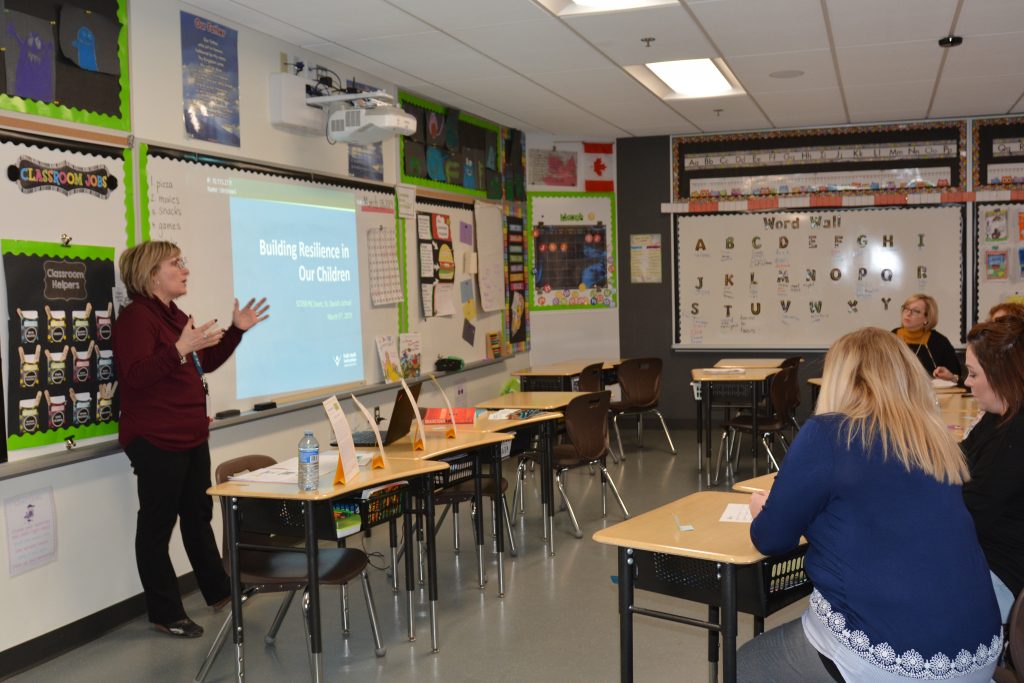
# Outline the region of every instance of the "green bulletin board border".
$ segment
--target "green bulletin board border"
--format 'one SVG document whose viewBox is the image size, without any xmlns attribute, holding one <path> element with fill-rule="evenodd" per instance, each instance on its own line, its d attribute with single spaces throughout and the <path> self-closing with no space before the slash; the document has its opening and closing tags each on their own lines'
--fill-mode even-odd
<svg viewBox="0 0 1024 683">
<path fill-rule="evenodd" d="M 598 310 L 618 308 L 618 293 L 617 278 L 619 269 L 618 262 L 616 205 L 615 192 L 596 193 L 574 192 L 538 192 L 536 193 L 527 193 L 527 202 L 526 222 L 524 229 L 526 240 L 528 282 L 527 287 L 527 308 L 532 311 L 573 310 Z M 610 235 L 609 246 L 612 250 L 612 268 L 609 274 L 611 294 L 608 298 L 613 304 L 585 305 L 568 305 L 536 306 L 534 302 L 535 283 L 534 270 L 533 211 L 533 202 L 534 198 L 607 198 L 610 206 Z"/>
<path fill-rule="evenodd" d="M 128 46 L 127 0 L 118 0 L 117 18 L 120 25 L 120 30 L 118 36 L 119 86 L 120 111 L 119 116 L 109 115 L 59 104 L 25 99 L 0 92 L 0 110 L 4 110 L 50 118 L 79 124 L 83 124 L 123 131 L 130 131 L 130 88 Z"/>
</svg>

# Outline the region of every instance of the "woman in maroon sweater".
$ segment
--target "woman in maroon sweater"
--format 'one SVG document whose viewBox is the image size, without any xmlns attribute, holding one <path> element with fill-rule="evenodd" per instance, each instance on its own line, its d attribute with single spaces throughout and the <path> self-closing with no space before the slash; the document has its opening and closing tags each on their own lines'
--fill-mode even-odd
<svg viewBox="0 0 1024 683">
<path fill-rule="evenodd" d="M 223 606 L 230 596 L 230 583 L 222 565 L 211 525 L 213 500 L 205 493 L 210 484 L 209 419 L 207 412 L 207 387 L 203 373 L 215 370 L 230 357 L 245 331 L 267 317 L 266 300 L 251 300 L 241 309 L 236 298 L 230 328 L 217 328 L 215 319 L 197 326 L 173 301 L 186 294 L 189 271 L 178 247 L 170 242 L 148 241 L 126 250 L 119 259 L 120 272 L 132 302 L 121 311 L 114 325 L 112 341 L 121 397 L 119 440 L 129 458 L 137 478 L 139 505 L 135 546 L 137 563 L 150 621 L 161 631 L 179 637 L 200 637 L 204 630 L 184 612 L 175 571 L 169 556 L 169 540 L 176 522 L 180 519 L 181 537 L 201 591 L 208 605 Z"/>
</svg>

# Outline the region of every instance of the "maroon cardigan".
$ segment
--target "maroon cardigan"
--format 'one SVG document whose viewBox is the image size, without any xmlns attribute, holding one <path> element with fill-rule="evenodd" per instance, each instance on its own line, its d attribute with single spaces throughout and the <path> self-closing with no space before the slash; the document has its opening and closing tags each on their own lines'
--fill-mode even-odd
<svg viewBox="0 0 1024 683">
<path fill-rule="evenodd" d="M 202 443 L 209 437 L 209 424 L 205 396 L 197 370 L 190 353 L 183 364 L 174 345 L 188 321 L 188 316 L 171 301 L 169 306 L 154 298 L 137 298 L 120 312 L 113 326 L 112 343 L 121 404 L 119 441 L 124 448 L 140 436 L 158 448 L 175 451 L 186 450 Z M 221 366 L 230 356 L 241 340 L 243 331 L 232 325 L 217 346 L 197 352 L 203 372 L 211 372 Z"/>
</svg>

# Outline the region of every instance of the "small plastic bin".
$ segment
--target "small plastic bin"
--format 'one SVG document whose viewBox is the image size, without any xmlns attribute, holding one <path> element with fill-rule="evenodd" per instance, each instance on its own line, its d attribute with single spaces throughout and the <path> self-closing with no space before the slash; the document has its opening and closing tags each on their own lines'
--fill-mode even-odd
<svg viewBox="0 0 1024 683">
<path fill-rule="evenodd" d="M 472 481 L 474 476 L 475 458 L 467 453 L 444 458 L 443 461 L 449 465 L 449 469 L 433 473 L 433 487 L 435 491 L 451 487 L 467 481 Z"/>
<path fill-rule="evenodd" d="M 805 546 L 784 555 L 767 558 L 751 565 L 737 565 L 736 570 L 737 611 L 763 618 L 810 594 L 812 585 L 804 569 Z M 636 570 L 635 588 L 714 606 L 721 607 L 721 582 L 718 562 L 645 551 L 635 552 Z"/>
<path fill-rule="evenodd" d="M 523 391 L 561 391 L 566 390 L 566 384 L 563 377 L 527 376 L 520 377 Z M 578 377 L 576 381 L 578 384 Z"/>
</svg>

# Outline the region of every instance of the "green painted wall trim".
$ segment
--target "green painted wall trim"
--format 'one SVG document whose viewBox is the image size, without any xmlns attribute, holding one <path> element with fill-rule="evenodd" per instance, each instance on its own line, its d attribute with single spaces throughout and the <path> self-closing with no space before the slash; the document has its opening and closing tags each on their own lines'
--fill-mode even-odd
<svg viewBox="0 0 1024 683">
<path fill-rule="evenodd" d="M 150 214 L 149 199 L 148 176 L 148 145 L 144 143 L 139 144 L 138 161 L 138 192 L 140 203 L 139 216 L 139 220 L 141 231 L 141 241 L 148 241 L 150 238 Z"/>
<path fill-rule="evenodd" d="M 134 161 L 134 155 L 132 149 L 126 148 L 123 152 L 124 167 L 123 176 L 123 185 L 125 189 L 125 231 L 126 235 L 125 246 L 130 248 L 135 245 L 135 236 L 134 183 L 133 175 Z"/>
<path fill-rule="evenodd" d="M 126 6 L 128 0 L 118 0 L 117 18 L 120 25 L 118 40 L 118 58 L 120 67 L 119 84 L 119 115 L 114 116 L 66 106 L 59 104 L 29 100 L 0 93 L 0 109 L 77 123 L 124 131 L 130 131 L 130 88 L 128 50 L 128 28 Z"/>
<path fill-rule="evenodd" d="M 408 279 L 406 259 L 406 219 L 399 218 L 396 210 L 396 226 L 399 261 L 400 272 L 403 294 L 403 299 L 398 305 L 398 325 L 399 333 L 407 333 L 409 329 L 409 296 Z"/>
<path fill-rule="evenodd" d="M 10 450 L 14 450 L 46 445 L 63 441 L 69 437 L 74 437 L 77 441 L 95 437 L 116 434 L 118 430 L 118 422 L 113 422 L 79 427 L 72 427 L 25 435 L 12 435 L 7 438 L 7 445 Z"/>
<path fill-rule="evenodd" d="M 574 192 L 537 192 L 527 194 L 527 209 L 524 230 L 526 237 L 526 268 L 528 275 L 528 287 L 527 308 L 532 311 L 569 310 L 598 310 L 618 307 L 617 275 L 619 270 L 617 241 L 616 198 L 614 192 L 598 193 Z M 534 295 L 536 284 L 534 278 L 533 209 L 533 198 L 608 198 L 610 207 L 610 235 L 609 246 L 612 250 L 612 260 L 613 268 L 609 275 L 609 282 L 612 292 L 610 298 L 615 306 L 599 305 L 558 305 L 537 307 L 534 303 Z"/>
<path fill-rule="evenodd" d="M 66 247 L 58 243 L 50 242 L 41 242 L 25 240 L 2 240 L 2 250 L 4 254 L 34 256 L 54 258 L 60 258 L 70 256 L 75 258 L 113 260 L 115 251 L 113 247 L 92 246 L 72 244 Z"/>
</svg>

